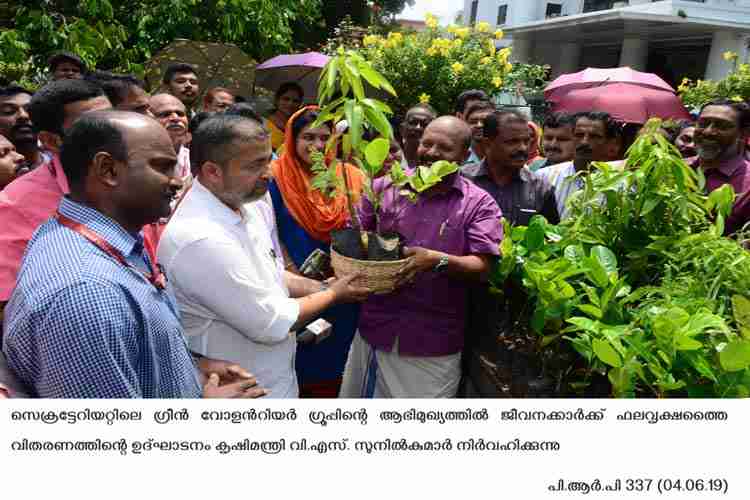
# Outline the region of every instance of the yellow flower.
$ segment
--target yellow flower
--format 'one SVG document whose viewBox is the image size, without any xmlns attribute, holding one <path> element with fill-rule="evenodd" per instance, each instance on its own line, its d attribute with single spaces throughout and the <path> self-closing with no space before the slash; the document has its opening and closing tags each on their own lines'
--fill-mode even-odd
<svg viewBox="0 0 750 500">
<path fill-rule="evenodd" d="M 506 73 L 510 73 L 512 71 L 513 67 L 514 66 L 510 63 L 506 63 L 504 66 L 504 69 Z"/>
<path fill-rule="evenodd" d="M 742 102 L 744 100 L 741 96 L 737 95 L 731 97 L 731 100 L 737 102 Z"/>
<path fill-rule="evenodd" d="M 464 65 L 458 62 L 451 64 L 451 68 L 454 74 L 457 75 L 461 73 L 464 69 Z"/>
<path fill-rule="evenodd" d="M 498 88 L 502 86 L 503 81 L 501 77 L 494 77 L 492 81 L 493 85 Z"/>
<path fill-rule="evenodd" d="M 496 48 L 495 44 L 493 40 L 487 40 L 487 44 L 488 54 L 489 52 L 490 56 L 494 56 L 496 52 Z"/>
<path fill-rule="evenodd" d="M 432 29 L 436 29 L 438 25 L 438 20 L 433 14 L 429 13 L 427 13 L 425 17 L 425 23 L 428 28 Z"/>
<path fill-rule="evenodd" d="M 455 39 L 453 42 L 453 47 L 456 48 L 461 48 L 463 44 L 463 41 L 460 39 Z"/>
<path fill-rule="evenodd" d="M 431 47 L 427 49 L 426 54 L 429 56 L 433 56 L 437 55 L 438 52 L 436 48 L 432 47 Z"/>
<path fill-rule="evenodd" d="M 447 28 L 447 32 L 450 34 L 455 34 L 457 28 L 455 25 L 451 25 Z"/>
<path fill-rule="evenodd" d="M 738 58 L 736 53 L 731 51 L 732 50 L 729 50 L 723 53 L 722 56 L 723 56 L 725 61 L 733 61 Z"/>
<path fill-rule="evenodd" d="M 492 60 L 492 58 L 490 57 L 484 57 L 480 60 L 480 64 L 483 65 L 489 64 Z"/>
<path fill-rule="evenodd" d="M 388 40 L 390 40 L 394 42 L 395 43 L 399 43 L 403 41 L 403 35 L 399 32 L 390 32 L 388 36 Z"/>
<path fill-rule="evenodd" d="M 366 47 L 373 45 L 376 45 L 381 40 L 379 36 L 375 35 L 369 35 L 364 37 L 363 41 L 363 45 Z"/>
<path fill-rule="evenodd" d="M 498 40 L 502 39 L 504 35 L 503 30 L 497 30 L 494 32 L 494 36 L 496 40 Z"/>
<path fill-rule="evenodd" d="M 430 96 L 428 94 L 424 93 L 419 96 L 419 102 L 423 104 L 429 104 L 430 100 Z"/>
<path fill-rule="evenodd" d="M 460 38 L 465 38 L 469 35 L 470 31 L 470 28 L 464 27 L 466 28 L 459 28 L 455 30 L 455 35 Z"/>
<path fill-rule="evenodd" d="M 490 26 L 490 24 L 486 22 L 480 22 L 476 24 L 476 30 L 481 33 L 489 32 Z"/>
</svg>

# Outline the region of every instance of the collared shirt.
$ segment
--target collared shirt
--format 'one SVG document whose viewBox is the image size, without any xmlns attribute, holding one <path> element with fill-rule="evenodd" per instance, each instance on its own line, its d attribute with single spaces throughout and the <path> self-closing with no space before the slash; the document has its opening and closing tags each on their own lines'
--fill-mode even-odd
<svg viewBox="0 0 750 500">
<path fill-rule="evenodd" d="M 0 301 L 7 301 L 12 293 L 25 249 L 35 230 L 54 213 L 63 195 L 69 192 L 68 183 L 57 156 L 53 156 L 51 162 L 46 163 L 13 181 L 0 192 Z"/>
<path fill-rule="evenodd" d="M 173 285 L 191 348 L 207 356 L 237 363 L 252 372 L 262 386 L 271 390 L 270 398 L 297 397 L 298 390 L 294 367 L 296 339 L 288 332 L 299 316 L 298 302 L 290 297 L 284 281 L 283 257 L 274 248 L 272 236 L 273 228 L 268 225 L 265 202 L 261 200 L 247 204 L 237 213 L 224 204 L 196 179 L 167 226 L 159 244 L 158 255 Z"/>
<path fill-rule="evenodd" d="M 15 180 L 0 191 L 0 302 L 8 301 L 14 288 L 24 252 L 32 236 L 39 226 L 54 214 L 63 196 L 69 193 L 68 182 L 57 155 L 51 155 L 48 162 Z M 155 244 L 147 236 L 145 244 L 151 258 L 155 260 Z"/>
<path fill-rule="evenodd" d="M 706 180 L 706 189 L 710 192 L 726 184 L 731 184 L 736 194 L 736 196 L 732 212 L 725 222 L 725 233 L 730 234 L 742 228 L 746 223 L 750 222 L 750 159 L 744 154 L 740 154 L 731 159 L 724 162 L 717 168 L 703 170 Z M 691 166 L 698 167 L 700 163 L 698 156 L 687 161 Z"/>
<path fill-rule="evenodd" d="M 562 220 L 568 217 L 568 198 L 574 193 L 583 188 L 584 182 L 580 176 L 576 176 L 576 171 L 573 162 L 571 161 L 546 167 L 539 172 L 547 182 L 553 188 L 557 205 L 557 210 Z"/>
<path fill-rule="evenodd" d="M 139 272 L 122 264 L 76 232 L 52 219 L 39 228 L 30 242 L 19 274 L 17 286 L 5 311 L 4 349 L 9 365 L 24 383 L 40 397 L 93 398 L 193 398 L 202 396 L 197 372 L 185 341 L 173 297 L 168 290 L 158 290 Z M 64 215 L 94 231 L 138 268 L 148 268 L 150 264 L 140 236 L 133 236 L 113 220 L 90 207 L 75 202 L 66 197 L 61 201 L 59 210 Z"/>
<path fill-rule="evenodd" d="M 457 173 L 445 181 L 450 183 L 450 191 L 430 196 L 421 196 L 416 203 L 412 203 L 392 186 L 388 178 L 381 178 L 375 181 L 375 189 L 383 193 L 378 232 L 394 231 L 400 233 L 406 246 L 418 246 L 460 256 L 483 254 L 498 255 L 502 238 L 501 213 L 497 204 L 489 194 Z M 359 328 L 360 334 L 370 345 L 383 350 L 391 351 L 397 338 L 399 353 L 412 356 L 442 356 L 460 352 L 463 345 L 469 283 L 444 274 L 426 272 L 417 276 L 413 284 L 386 295 L 371 296 L 362 306 Z M 363 226 L 369 230 L 375 230 L 376 222 L 372 205 L 364 198 L 360 209 Z"/>
<path fill-rule="evenodd" d="M 525 167 L 516 172 L 510 184 L 503 186 L 497 185 L 490 177 L 486 160 L 485 161 L 462 167 L 462 174 L 490 194 L 500 207 L 504 217 L 513 225 L 527 225 L 532 217 L 537 214 L 542 214 L 551 224 L 557 224 L 559 220 L 554 191 L 547 181 L 539 173 L 535 173 Z"/>
</svg>

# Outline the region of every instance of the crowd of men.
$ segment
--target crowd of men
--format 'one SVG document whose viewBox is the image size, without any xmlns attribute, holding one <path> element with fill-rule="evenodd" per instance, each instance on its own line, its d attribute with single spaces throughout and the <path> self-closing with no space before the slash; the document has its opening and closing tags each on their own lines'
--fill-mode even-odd
<svg viewBox="0 0 750 500">
<path fill-rule="evenodd" d="M 568 201 L 597 161 L 620 166 L 639 127 L 619 122 L 597 109 L 575 115 L 551 114 L 538 126 L 517 109 L 498 109 L 484 91 L 470 90 L 458 97 L 454 116 L 439 116 L 428 104 L 416 104 L 400 121 L 391 157 L 409 169 L 443 160 L 459 163 L 462 171 L 448 177 L 413 204 L 397 194 L 386 175 L 376 180 L 375 189 L 383 193 L 378 229 L 401 233 L 408 261 L 392 294 L 372 295 L 350 275 L 320 280 L 303 277 L 288 262 L 288 250 L 278 236 L 277 213 L 267 191 L 274 178 L 269 165 L 276 156 L 268 124 L 228 88 L 202 90 L 196 69 L 180 62 L 166 68 L 161 91 L 150 95 L 137 77 L 89 70 L 76 54 L 60 53 L 49 60 L 51 81 L 34 92 L 14 85 L 0 88 L 0 306 L 3 354 L 0 358 L 0 397 L 298 397 L 294 363 L 299 331 L 336 303 L 361 303 L 357 326 L 340 386 L 340 397 L 446 397 L 482 395 L 470 375 L 480 338 L 492 338 L 491 324 L 476 320 L 493 306 L 483 283 L 497 258 L 503 234 L 501 219 L 524 226 L 536 213 L 555 223 L 569 216 Z M 708 191 L 730 183 L 738 194 L 725 230 L 737 232 L 750 220 L 750 158 L 746 152 L 750 110 L 743 102 L 714 102 L 703 107 L 695 121 L 665 127 L 663 132 L 693 167 L 705 171 Z M 300 133 L 291 124 L 302 101 L 301 90 L 288 84 L 282 93 L 295 106 L 270 117 L 277 134 Z M 305 129 L 305 148 L 321 149 L 332 131 Z M 358 208 L 364 228 L 375 229 L 375 208 L 364 199 Z"/>
</svg>

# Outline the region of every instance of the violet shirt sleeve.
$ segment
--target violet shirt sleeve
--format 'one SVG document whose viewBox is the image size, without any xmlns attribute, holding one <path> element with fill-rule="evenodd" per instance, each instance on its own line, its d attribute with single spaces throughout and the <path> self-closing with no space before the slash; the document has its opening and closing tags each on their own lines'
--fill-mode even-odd
<svg viewBox="0 0 750 500">
<path fill-rule="evenodd" d="M 503 227 L 501 223 L 502 214 L 500 208 L 490 195 L 482 191 L 478 199 L 475 207 L 466 225 L 467 246 L 469 254 L 480 254 L 499 255 L 499 247 L 503 237 Z"/>
</svg>

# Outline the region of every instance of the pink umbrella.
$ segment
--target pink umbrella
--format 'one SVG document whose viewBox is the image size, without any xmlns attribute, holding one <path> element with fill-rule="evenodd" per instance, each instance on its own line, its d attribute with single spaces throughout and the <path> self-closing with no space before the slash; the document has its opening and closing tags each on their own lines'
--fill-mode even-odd
<svg viewBox="0 0 750 500">
<path fill-rule="evenodd" d="M 613 83 L 595 87 L 568 91 L 553 103 L 552 112 L 565 111 L 571 113 L 594 110 L 607 112 L 619 121 L 631 123 L 645 123 L 649 118 L 656 117 L 664 119 L 689 119 L 690 116 L 679 98 L 674 92 L 624 83 Z"/>
<path fill-rule="evenodd" d="M 301 85 L 305 93 L 305 101 L 313 101 L 317 95 L 318 79 L 323 67 L 329 62 L 329 56 L 316 52 L 309 52 L 301 54 L 280 55 L 264 62 L 256 67 L 254 86 L 259 86 L 275 92 L 282 83 L 292 81 Z"/>
<path fill-rule="evenodd" d="M 560 96 L 568 91 L 594 87 L 605 84 L 618 83 L 626 83 L 673 92 L 673 88 L 662 79 L 655 74 L 636 71 L 629 67 L 620 67 L 616 68 L 589 68 L 576 73 L 562 75 L 549 84 L 544 90 L 546 100 L 554 101 L 556 96 Z"/>
</svg>

